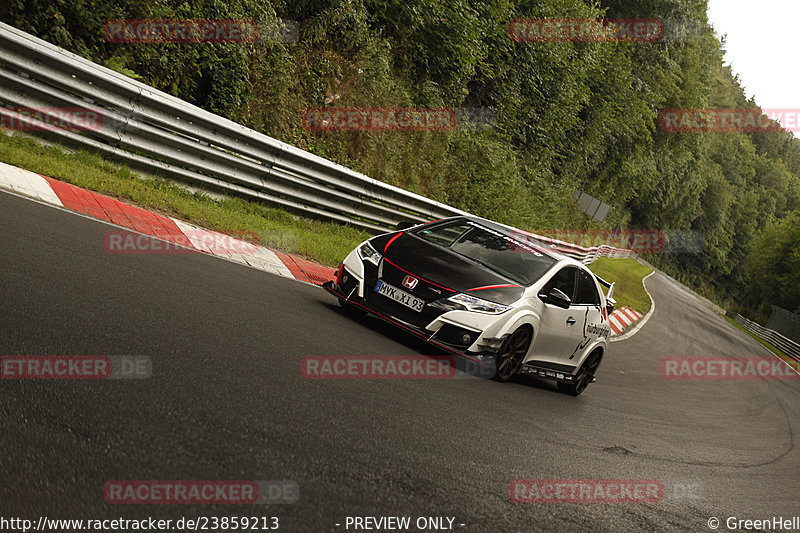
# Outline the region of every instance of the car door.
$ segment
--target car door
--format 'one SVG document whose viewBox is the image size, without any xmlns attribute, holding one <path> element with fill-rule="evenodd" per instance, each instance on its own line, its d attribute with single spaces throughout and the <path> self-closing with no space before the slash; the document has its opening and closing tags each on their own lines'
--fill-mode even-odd
<svg viewBox="0 0 800 533">
<path fill-rule="evenodd" d="M 569 310 L 574 312 L 574 317 L 577 321 L 567 349 L 564 353 L 567 358 L 566 364 L 572 364 L 576 361 L 580 361 L 586 348 L 601 335 L 607 335 L 609 331 L 607 325 L 603 325 L 602 301 L 600 290 L 594 277 L 591 273 L 583 269 L 578 269 L 577 285 L 573 304 Z"/>
<path fill-rule="evenodd" d="M 574 308 L 564 309 L 548 303 L 544 303 L 537 336 L 529 359 L 558 363 L 562 363 L 568 358 L 569 354 L 564 355 L 567 350 L 571 353 L 574 348 L 571 341 L 574 336 L 579 317 L 578 312 Z M 553 274 L 551 278 L 539 292 L 547 294 L 553 288 L 557 288 L 571 299 L 575 296 L 578 272 L 578 268 L 574 266 L 565 266 Z"/>
</svg>

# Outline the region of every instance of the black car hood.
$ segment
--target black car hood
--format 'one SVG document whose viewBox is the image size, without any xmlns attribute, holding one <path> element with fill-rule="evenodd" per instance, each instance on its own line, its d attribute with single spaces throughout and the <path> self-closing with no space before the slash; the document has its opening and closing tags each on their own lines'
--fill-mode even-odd
<svg viewBox="0 0 800 533">
<path fill-rule="evenodd" d="M 393 234 L 383 235 L 372 240 L 371 243 L 388 261 L 412 275 L 453 290 L 502 304 L 509 304 L 519 299 L 525 289 L 513 281 L 481 265 L 447 249 L 403 232 Z"/>
</svg>

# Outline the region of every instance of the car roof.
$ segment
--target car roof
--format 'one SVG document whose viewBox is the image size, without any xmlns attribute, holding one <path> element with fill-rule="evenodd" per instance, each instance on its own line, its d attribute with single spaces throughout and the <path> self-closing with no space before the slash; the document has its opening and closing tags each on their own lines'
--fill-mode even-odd
<svg viewBox="0 0 800 533">
<path fill-rule="evenodd" d="M 566 256 L 560 256 L 559 265 L 564 266 L 568 265 L 580 267 L 585 270 L 589 270 L 587 266 L 581 262 L 573 258 Z"/>
</svg>

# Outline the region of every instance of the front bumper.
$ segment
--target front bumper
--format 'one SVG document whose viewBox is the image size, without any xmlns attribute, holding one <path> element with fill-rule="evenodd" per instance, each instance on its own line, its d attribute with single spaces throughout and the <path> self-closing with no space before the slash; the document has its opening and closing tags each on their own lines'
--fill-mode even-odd
<svg viewBox="0 0 800 533">
<path fill-rule="evenodd" d="M 357 295 L 358 291 L 346 284 L 341 286 L 335 282 L 330 281 L 323 284 L 322 287 L 341 301 L 367 312 L 403 330 L 448 353 L 460 356 L 456 360 L 457 369 L 475 377 L 492 378 L 496 373 L 496 358 L 494 354 L 468 352 L 466 349 L 472 342 L 467 345 L 459 345 L 458 338 L 459 330 L 453 326 L 449 327 L 443 326 L 437 331 L 432 333 L 424 328 L 387 313 L 372 306 L 367 300 Z"/>
</svg>

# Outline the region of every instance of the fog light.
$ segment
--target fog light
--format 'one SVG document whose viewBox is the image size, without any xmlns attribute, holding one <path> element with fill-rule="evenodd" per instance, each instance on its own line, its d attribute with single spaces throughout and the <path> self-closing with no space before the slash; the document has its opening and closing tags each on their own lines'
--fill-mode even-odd
<svg viewBox="0 0 800 533">
<path fill-rule="evenodd" d="M 347 283 L 349 279 L 350 278 L 346 275 L 343 275 L 342 279 L 342 283 Z"/>
<path fill-rule="evenodd" d="M 468 334 L 463 334 L 461 338 L 462 342 L 466 344 L 471 342 L 471 336 Z"/>
</svg>

